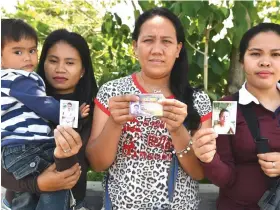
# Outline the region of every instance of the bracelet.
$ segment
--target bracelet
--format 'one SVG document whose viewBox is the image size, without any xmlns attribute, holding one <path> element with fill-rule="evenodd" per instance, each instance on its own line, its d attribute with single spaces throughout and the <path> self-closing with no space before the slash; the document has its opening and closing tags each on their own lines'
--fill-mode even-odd
<svg viewBox="0 0 280 210">
<path fill-rule="evenodd" d="M 188 144 L 186 148 L 182 150 L 177 152 L 175 149 L 171 152 L 174 154 L 175 154 L 181 158 L 183 157 L 183 155 L 188 153 L 191 149 L 191 147 L 193 143 L 192 139 L 190 139 Z"/>
</svg>

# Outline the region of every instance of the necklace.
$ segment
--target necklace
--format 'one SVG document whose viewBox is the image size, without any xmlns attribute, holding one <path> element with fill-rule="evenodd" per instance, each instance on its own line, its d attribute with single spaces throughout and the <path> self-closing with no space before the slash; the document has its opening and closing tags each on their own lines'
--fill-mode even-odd
<svg viewBox="0 0 280 210">
<path fill-rule="evenodd" d="M 141 79 L 143 82 L 144 86 L 147 86 L 150 92 L 151 91 L 153 93 L 158 94 L 162 93 L 162 89 L 165 89 L 169 87 L 170 86 L 166 85 L 158 87 L 153 86 L 146 83 L 145 82 L 142 76 L 142 75 L 141 71 L 139 74 Z"/>
</svg>

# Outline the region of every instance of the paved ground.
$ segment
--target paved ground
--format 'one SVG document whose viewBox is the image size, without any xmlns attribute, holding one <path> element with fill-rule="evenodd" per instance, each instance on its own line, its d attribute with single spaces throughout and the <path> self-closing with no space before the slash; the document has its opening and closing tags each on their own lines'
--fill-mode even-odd
<svg viewBox="0 0 280 210">
<path fill-rule="evenodd" d="M 201 202 L 199 210 L 215 210 L 215 201 L 217 197 L 218 193 L 218 189 L 216 186 L 209 184 L 201 184 L 200 187 L 200 194 L 202 202 Z M 100 210 L 102 206 L 102 189 L 101 182 L 88 182 L 87 187 L 87 195 L 86 200 L 88 205 L 95 210 Z M 3 187 L 1 190 L 1 194 L 2 196 L 5 191 Z"/>
</svg>

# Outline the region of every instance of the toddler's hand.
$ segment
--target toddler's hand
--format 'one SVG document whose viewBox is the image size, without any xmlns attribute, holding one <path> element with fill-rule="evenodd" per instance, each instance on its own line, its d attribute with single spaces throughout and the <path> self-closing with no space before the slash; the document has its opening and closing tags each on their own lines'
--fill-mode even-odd
<svg viewBox="0 0 280 210">
<path fill-rule="evenodd" d="M 88 116 L 89 114 L 90 109 L 90 105 L 88 105 L 85 103 L 83 103 L 80 107 L 80 109 L 81 117 L 84 118 Z"/>
</svg>

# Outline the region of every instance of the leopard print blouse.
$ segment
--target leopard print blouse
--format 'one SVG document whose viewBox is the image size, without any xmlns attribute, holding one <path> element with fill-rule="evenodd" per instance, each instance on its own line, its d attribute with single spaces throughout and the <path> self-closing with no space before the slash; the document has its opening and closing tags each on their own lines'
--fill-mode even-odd
<svg viewBox="0 0 280 210">
<path fill-rule="evenodd" d="M 198 205 L 200 200 L 198 194 L 198 182 L 194 180 L 179 167 L 175 190 L 172 203 L 169 202 L 168 197 L 167 179 L 171 160 L 171 155 L 170 151 L 171 145 L 171 137 L 163 122 L 155 117 L 148 117 L 138 116 L 135 120 L 127 122 L 123 127 L 118 147 L 116 159 L 109 169 L 108 189 L 113 209 L 125 210 L 128 209 L 141 209 L 145 210 L 150 209 L 194 210 L 198 209 Z M 146 93 L 142 86 L 141 87 L 136 78 L 136 73 L 132 75 L 108 82 L 101 87 L 95 100 L 96 105 L 107 114 L 110 115 L 108 108 L 108 101 L 110 97 L 125 94 L 137 94 Z M 211 115 L 211 104 L 208 96 L 204 93 L 200 91 L 196 91 L 194 105 L 201 117 L 201 122 L 210 119 Z"/>
</svg>

